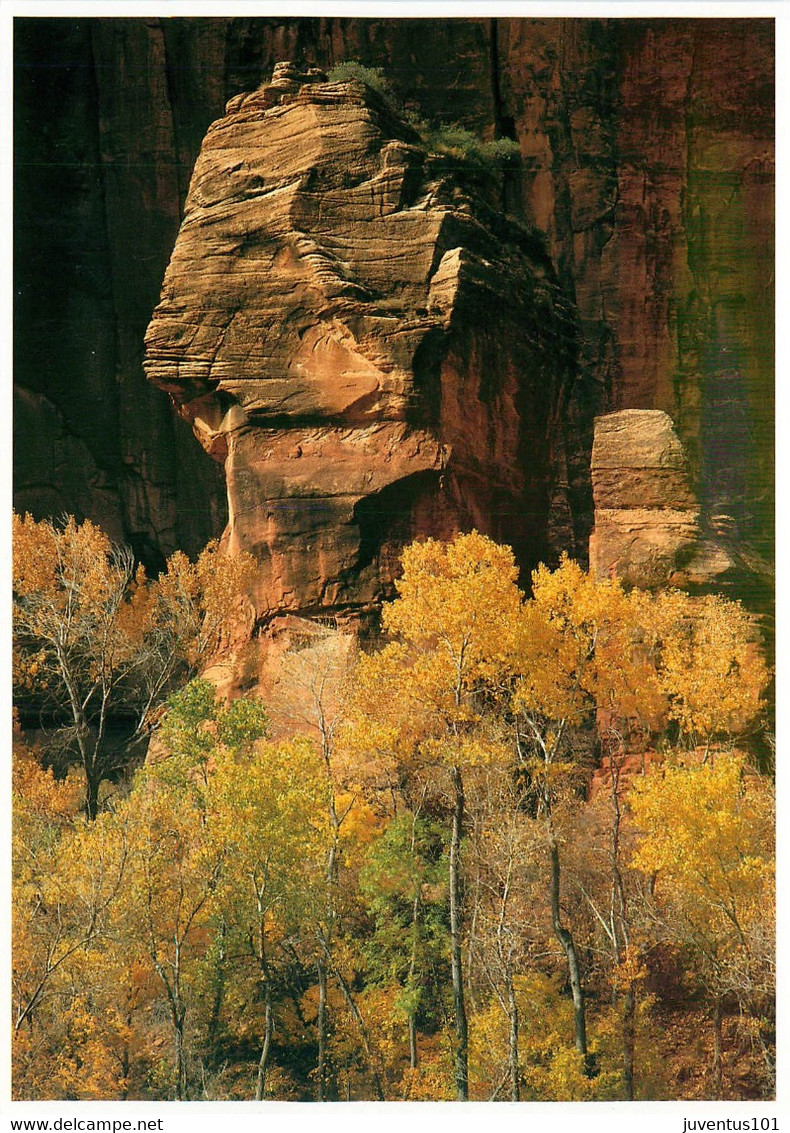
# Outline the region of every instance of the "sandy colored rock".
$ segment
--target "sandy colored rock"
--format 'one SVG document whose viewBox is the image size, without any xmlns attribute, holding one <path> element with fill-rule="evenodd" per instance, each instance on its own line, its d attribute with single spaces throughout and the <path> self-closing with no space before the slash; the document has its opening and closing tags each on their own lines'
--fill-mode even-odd
<svg viewBox="0 0 790 1133">
<path fill-rule="evenodd" d="M 590 541 L 590 565 L 599 577 L 615 577 L 627 584 L 648 588 L 671 586 L 702 588 L 723 581 L 736 565 L 724 546 L 704 536 L 700 522 L 700 509 L 690 483 L 688 461 L 670 418 L 660 410 L 626 410 L 596 419 L 591 471 L 595 506 L 595 525 Z"/>
<path fill-rule="evenodd" d="M 661 411 L 641 410 L 623 410 L 597 419 L 591 460 L 593 495 L 596 510 L 613 508 L 696 510 L 697 502 L 689 482 L 689 462 L 669 416 Z"/>
<path fill-rule="evenodd" d="M 474 526 L 515 547 L 522 562 L 533 563 L 546 554 L 553 469 L 563 448 L 554 410 L 571 364 L 555 346 L 574 319 L 533 236 L 492 207 L 467 174 L 425 150 L 417 136 L 373 90 L 359 83 L 330 83 L 315 69 L 305 73 L 284 65 L 259 90 L 230 99 L 225 116 L 210 127 L 194 170 L 182 225 L 146 339 L 145 371 L 151 382 L 168 392 L 206 450 L 225 465 L 229 513 L 226 546 L 252 552 L 260 564 L 253 597 L 261 621 L 287 611 L 305 614 L 372 611 L 391 590 L 401 546 L 420 534 L 442 536 Z"/>
</svg>

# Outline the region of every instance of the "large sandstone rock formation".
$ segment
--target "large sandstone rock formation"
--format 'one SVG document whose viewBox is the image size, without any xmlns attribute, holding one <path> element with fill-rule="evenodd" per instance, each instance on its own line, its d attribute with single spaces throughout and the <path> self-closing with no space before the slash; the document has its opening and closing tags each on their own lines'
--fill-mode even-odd
<svg viewBox="0 0 790 1133">
<path fill-rule="evenodd" d="M 16 418 L 16 482 L 19 504 L 45 515 L 54 504 L 101 519 L 112 513 L 144 559 L 153 562 L 179 545 L 193 551 L 226 523 L 221 466 L 204 456 L 162 392 L 142 377 L 142 342 L 179 226 L 191 173 L 202 139 L 230 96 L 261 83 L 278 59 L 301 59 L 325 67 L 346 58 L 383 68 L 414 111 L 435 121 L 459 121 L 486 138 L 495 132 L 518 139 L 523 161 L 507 175 L 502 193 L 508 210 L 543 233 L 563 290 L 580 312 L 577 399 L 563 410 L 570 492 L 573 551 L 581 555 L 590 531 L 589 463 L 592 415 L 628 408 L 664 409 L 675 420 L 704 513 L 733 515 L 741 545 L 757 542 L 771 553 L 773 437 L 773 21 L 769 19 L 572 19 L 138 18 L 17 18 L 15 22 L 15 380 L 24 392 L 24 411 Z M 57 457 L 42 464 L 29 458 L 39 436 L 57 439 Z M 64 463 L 59 453 L 84 453 Z"/>
<path fill-rule="evenodd" d="M 522 563 L 544 558 L 564 514 L 561 410 L 572 374 L 573 321 L 539 241 L 465 188 L 465 176 L 419 145 L 419 139 L 375 92 L 361 83 L 328 83 L 320 72 L 279 64 L 271 81 L 250 94 L 234 97 L 206 135 L 193 175 L 183 221 L 146 339 L 148 379 L 168 392 L 209 453 L 224 463 L 228 483 L 228 548 L 251 551 L 261 565 L 253 597 L 259 619 L 287 611 L 341 614 L 372 610 L 390 590 L 401 546 L 419 533 L 442 535 L 473 526 L 515 546 Z"/>
</svg>

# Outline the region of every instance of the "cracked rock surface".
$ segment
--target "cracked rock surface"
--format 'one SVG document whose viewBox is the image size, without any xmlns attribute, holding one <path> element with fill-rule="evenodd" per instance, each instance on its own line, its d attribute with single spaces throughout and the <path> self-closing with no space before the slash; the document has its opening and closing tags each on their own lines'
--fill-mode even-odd
<svg viewBox="0 0 790 1133">
<path fill-rule="evenodd" d="M 442 536 L 473 526 L 515 546 L 521 562 L 534 562 L 548 551 L 552 499 L 562 497 L 562 478 L 546 472 L 562 465 L 558 410 L 569 376 L 574 314 L 560 296 L 549 261 L 532 234 L 498 212 L 444 160 L 425 151 L 416 135 L 370 88 L 358 83 L 328 83 L 317 68 L 301 73 L 289 64 L 279 64 L 269 84 L 228 101 L 225 116 L 209 127 L 194 169 L 182 223 L 146 340 L 145 372 L 150 381 L 169 393 L 207 451 L 224 464 L 228 497 L 227 546 L 252 552 L 260 565 L 253 599 L 258 619 L 285 612 L 353 614 L 371 609 L 391 590 L 400 547 L 419 534 Z"/>
</svg>

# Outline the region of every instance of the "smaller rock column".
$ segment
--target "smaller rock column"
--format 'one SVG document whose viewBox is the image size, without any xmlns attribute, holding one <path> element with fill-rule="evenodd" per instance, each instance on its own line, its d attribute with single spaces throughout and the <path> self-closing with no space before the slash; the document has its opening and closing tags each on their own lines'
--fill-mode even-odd
<svg viewBox="0 0 790 1133">
<path fill-rule="evenodd" d="M 732 569 L 733 561 L 722 546 L 702 536 L 699 504 L 691 485 L 688 460 L 669 416 L 662 411 L 630 409 L 596 418 L 591 468 L 596 523 L 590 539 L 590 568 L 600 577 L 616 577 L 627 585 L 650 589 L 668 586 L 684 587 L 713 585 Z"/>
</svg>

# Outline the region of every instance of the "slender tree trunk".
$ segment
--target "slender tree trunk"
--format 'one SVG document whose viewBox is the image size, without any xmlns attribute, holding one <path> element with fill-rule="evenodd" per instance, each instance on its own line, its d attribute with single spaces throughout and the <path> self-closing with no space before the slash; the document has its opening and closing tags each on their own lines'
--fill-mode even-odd
<svg viewBox="0 0 790 1133">
<path fill-rule="evenodd" d="M 721 997 L 717 995 L 714 1000 L 713 1009 L 713 1090 L 715 1099 L 721 1099 L 723 1090 L 722 1040 L 723 1018 L 723 1006 Z"/>
<path fill-rule="evenodd" d="M 331 765 L 330 746 L 321 709 L 318 704 L 318 723 L 322 738 L 322 751 L 329 790 L 329 818 L 331 835 L 326 867 L 325 911 L 326 923 L 325 931 L 319 931 L 318 939 L 319 946 L 325 954 L 317 959 L 318 985 L 318 1001 L 317 1024 L 318 1034 L 317 1101 L 329 1101 L 328 1020 L 327 983 L 327 965 L 331 958 L 331 947 L 335 916 L 335 889 L 338 877 L 337 855 L 341 822 L 337 814 Z M 333 1098 L 337 1098 L 336 1087 L 332 1092 Z"/>
<path fill-rule="evenodd" d="M 584 1058 L 586 1072 L 590 1072 L 586 1033 L 586 1011 L 577 953 L 571 931 L 562 925 L 560 901 L 561 869 L 558 844 L 553 829 L 550 829 L 551 887 L 551 901 L 553 926 L 554 932 L 566 955 L 574 1009 L 575 1048 Z"/>
<path fill-rule="evenodd" d="M 620 931 L 613 925 L 615 957 L 619 964 L 627 954 L 628 944 L 628 902 L 620 864 L 620 828 L 621 824 L 620 787 L 622 764 L 613 746 L 610 752 L 610 765 L 612 816 L 611 837 L 611 861 L 614 890 L 619 907 Z M 629 980 L 625 991 L 622 1030 L 623 1068 L 625 1098 L 630 1101 L 634 1100 L 636 988 L 634 980 Z"/>
<path fill-rule="evenodd" d="M 318 1042 L 317 1091 L 317 1101 L 322 1102 L 327 1100 L 327 1047 L 328 1029 L 327 1006 L 327 985 L 326 970 L 323 960 L 319 959 L 317 963 L 318 987 L 318 1001 L 317 1020 Z"/>
<path fill-rule="evenodd" d="M 175 1095 L 177 1100 L 185 1100 L 187 1096 L 187 1079 L 186 1056 L 184 1037 L 184 1023 L 185 1013 L 182 1008 L 178 1008 L 173 1014 L 173 1020 L 175 1032 L 175 1052 L 176 1072 Z"/>
<path fill-rule="evenodd" d="M 460 851 L 465 802 L 460 768 L 454 767 L 452 773 L 455 803 L 453 812 L 450 851 L 450 933 L 452 982 L 456 1032 L 455 1072 L 457 1099 L 461 1101 L 468 1100 L 468 1029 L 464 996 L 461 947 L 462 925 L 460 873 Z"/>
<path fill-rule="evenodd" d="M 215 1042 L 218 1030 L 224 992 L 226 949 L 226 924 L 224 919 L 220 922 L 219 935 L 217 980 L 210 1013 L 207 1030 L 208 1047 L 211 1048 Z M 209 1058 L 211 1054 L 209 1049 Z"/>
<path fill-rule="evenodd" d="M 94 762 L 84 762 L 86 777 L 86 812 L 88 820 L 92 822 L 97 818 L 99 810 L 98 797 L 101 782 L 101 776 L 97 773 Z"/>
<path fill-rule="evenodd" d="M 152 948 L 150 954 L 156 971 L 166 992 L 173 1029 L 174 1048 L 175 1100 L 184 1100 L 187 1095 L 187 1077 L 186 1054 L 184 1038 L 184 1030 L 186 1007 L 181 997 L 181 942 L 176 938 L 172 981 L 168 976 L 157 954 L 156 947 Z"/>
<path fill-rule="evenodd" d="M 91 823 L 98 815 L 98 793 L 101 777 L 96 775 L 97 763 L 97 743 L 90 744 L 90 732 L 77 690 L 78 683 L 75 679 L 64 646 L 60 642 L 56 647 L 59 670 L 68 694 L 75 736 L 86 781 L 86 814 Z"/>
<path fill-rule="evenodd" d="M 634 1097 L 635 1026 L 635 1008 L 636 998 L 633 982 L 629 982 L 625 995 L 623 1022 L 623 1058 L 624 1084 L 626 1100 L 633 1101 Z"/>
<path fill-rule="evenodd" d="M 412 922 L 412 947 L 407 984 L 409 991 L 413 989 L 416 974 L 420 924 L 421 896 L 420 884 L 418 880 L 413 903 Z M 410 1069 L 416 1069 L 418 1065 L 418 1056 L 416 1022 L 416 1008 L 409 1011 L 408 1021 L 410 1060 Z"/>
<path fill-rule="evenodd" d="M 506 990 L 510 1028 L 509 1029 L 509 1060 L 510 1094 L 511 1101 L 520 1101 L 518 1028 L 519 1022 L 518 1011 L 513 982 L 512 973 L 508 968 L 506 975 Z"/>
<path fill-rule="evenodd" d="M 93 822 L 96 818 L 98 814 L 98 789 L 99 785 L 90 780 L 87 782 L 86 797 L 86 814 L 89 821 Z"/>
<path fill-rule="evenodd" d="M 129 1095 L 129 1082 L 131 1070 L 131 1054 L 129 1042 L 127 1039 L 124 1043 L 121 1063 L 122 1069 L 122 1079 L 124 1083 L 123 1089 L 121 1095 L 121 1100 L 126 1101 Z M 131 1011 L 126 1014 L 126 1023 L 128 1031 L 131 1032 L 132 1018 Z"/>
<path fill-rule="evenodd" d="M 264 993 L 264 1033 L 256 1083 L 255 1101 L 262 1100 L 265 1094 L 266 1078 L 273 1031 L 273 1009 L 272 988 L 268 961 L 266 928 L 267 914 L 263 890 L 256 887 L 259 919 L 258 927 L 257 956 Z"/>
<path fill-rule="evenodd" d="M 367 1028 L 354 1000 L 347 982 L 336 966 L 332 964 L 332 970 L 357 1026 L 373 1080 L 378 1101 L 386 1101 L 385 1094 L 377 1068 L 374 1053 Z"/>
<path fill-rule="evenodd" d="M 418 1066 L 418 1049 L 417 1040 L 416 1019 L 415 1015 L 412 1011 L 408 1017 L 409 1047 L 409 1064 L 411 1069 L 416 1069 Z"/>
<path fill-rule="evenodd" d="M 270 979 L 266 975 L 265 980 L 265 1002 L 264 1035 L 258 1069 L 255 1096 L 256 1101 L 264 1100 L 266 1079 L 273 1029 L 273 1011 Z"/>
</svg>

